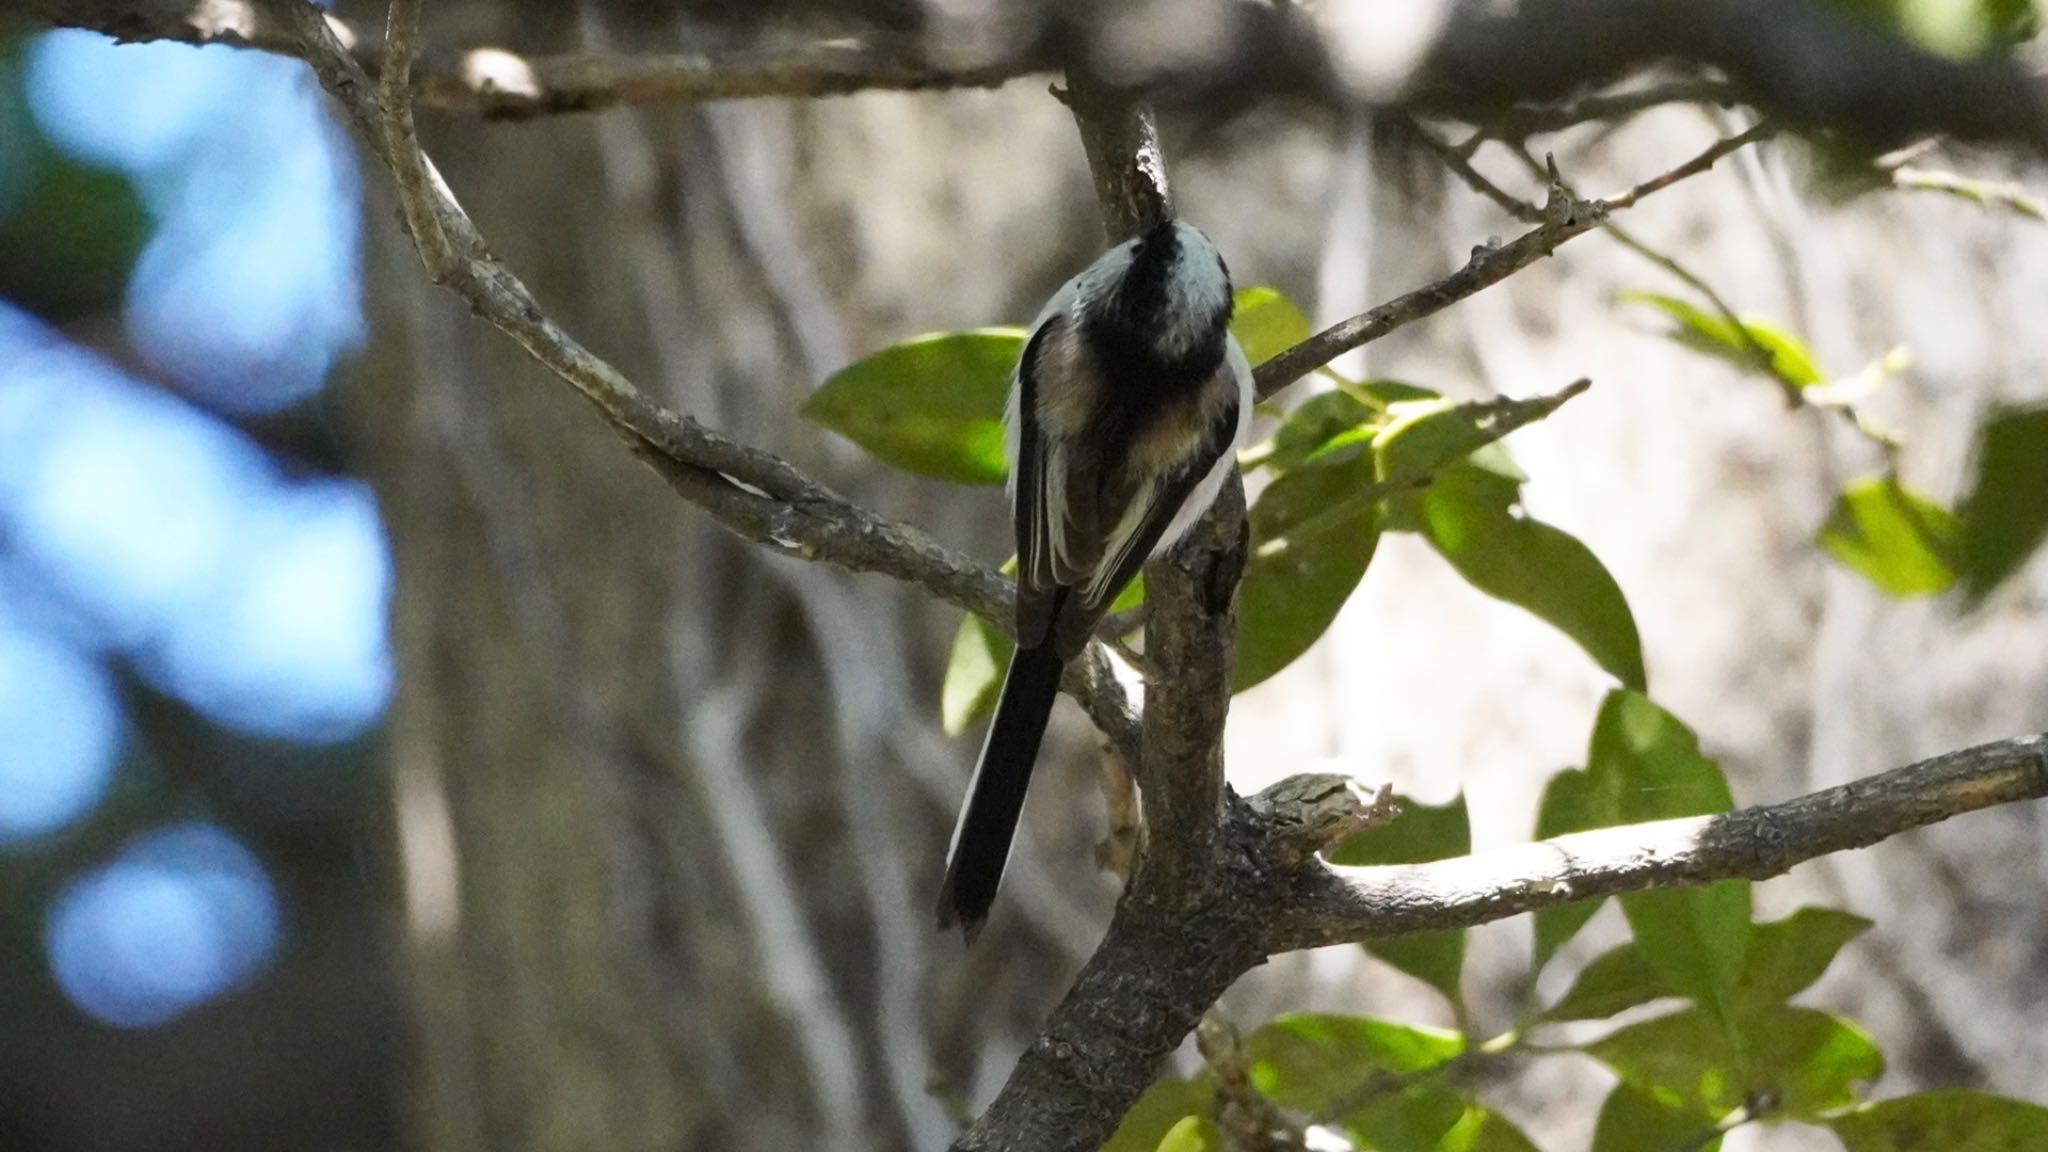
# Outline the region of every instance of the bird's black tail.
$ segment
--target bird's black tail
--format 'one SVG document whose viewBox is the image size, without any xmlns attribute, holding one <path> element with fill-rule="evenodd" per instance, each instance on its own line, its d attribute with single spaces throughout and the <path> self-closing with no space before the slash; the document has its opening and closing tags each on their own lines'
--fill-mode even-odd
<svg viewBox="0 0 2048 1152">
<path fill-rule="evenodd" d="M 1017 649 L 1011 660 L 992 723 L 954 833 L 937 910 L 940 929 L 959 926 L 971 942 L 990 911 L 1008 857 L 1043 733 L 1056 696 L 1063 665 L 1049 638 L 1035 647 Z"/>
</svg>

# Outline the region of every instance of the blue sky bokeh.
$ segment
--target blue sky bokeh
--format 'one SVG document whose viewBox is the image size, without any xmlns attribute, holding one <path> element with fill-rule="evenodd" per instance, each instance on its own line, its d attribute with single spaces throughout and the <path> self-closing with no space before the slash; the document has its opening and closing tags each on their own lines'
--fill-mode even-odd
<svg viewBox="0 0 2048 1152">
<path fill-rule="evenodd" d="M 63 329 L 0 299 L 0 855 L 38 852 L 86 824 L 139 758 L 122 684 L 146 685 L 229 732 L 309 747 L 357 738 L 379 724 L 394 686 L 386 626 L 392 562 L 369 487 L 277 456 L 234 423 L 315 403 L 334 368 L 362 344 L 359 181 L 353 157 L 303 66 L 256 52 L 165 44 L 121 46 L 91 33 L 58 30 L 25 41 L 12 78 L 46 144 L 71 162 L 120 174 L 148 214 L 148 236 L 127 277 L 114 347 L 86 348 Z M 204 797 L 175 797 L 161 824 L 127 836 L 52 894 L 43 932 L 53 981 L 88 1017 L 123 1029 L 158 1025 L 257 973 L 277 949 L 286 911 L 260 859 L 223 824 L 191 819 Z M 0 189 L 38 179 L 23 160 Z M 0 220 L 21 199 L 0 196 Z"/>
</svg>

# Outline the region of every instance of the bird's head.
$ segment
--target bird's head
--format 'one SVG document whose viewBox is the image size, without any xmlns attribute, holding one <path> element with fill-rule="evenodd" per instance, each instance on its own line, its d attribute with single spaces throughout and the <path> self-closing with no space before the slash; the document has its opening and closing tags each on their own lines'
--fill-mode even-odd
<svg viewBox="0 0 2048 1152">
<path fill-rule="evenodd" d="M 1091 270 L 1081 293 L 1081 307 L 1098 329 L 1100 338 L 1134 355 L 1162 363 L 1206 358 L 1211 353 L 1220 356 L 1232 307 L 1232 288 L 1228 269 L 1213 243 L 1193 224 L 1169 218 L 1105 254 Z"/>
</svg>

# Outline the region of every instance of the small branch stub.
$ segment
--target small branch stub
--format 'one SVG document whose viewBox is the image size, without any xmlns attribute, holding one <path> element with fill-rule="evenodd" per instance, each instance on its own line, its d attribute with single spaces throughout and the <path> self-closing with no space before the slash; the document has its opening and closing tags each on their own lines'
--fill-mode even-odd
<svg viewBox="0 0 2048 1152">
<path fill-rule="evenodd" d="M 1266 788 L 1246 801 L 1253 812 L 1267 825 L 1266 844 L 1276 862 L 1292 868 L 1360 832 L 1386 824 L 1400 813 L 1389 782 L 1371 788 L 1352 775 L 1333 773 L 1310 773 L 1290 776 Z"/>
</svg>

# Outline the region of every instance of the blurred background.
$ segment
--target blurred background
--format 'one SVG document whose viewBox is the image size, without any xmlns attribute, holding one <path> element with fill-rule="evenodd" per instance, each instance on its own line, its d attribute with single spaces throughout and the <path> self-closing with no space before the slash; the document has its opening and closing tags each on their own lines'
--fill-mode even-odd
<svg viewBox="0 0 2048 1152">
<path fill-rule="evenodd" d="M 1116 883 L 1092 866 L 1106 823 L 1086 724 L 1063 708 L 1002 910 L 973 953 L 931 932 L 926 911 L 975 742 L 939 733 L 938 683 L 957 615 L 897 586 L 748 550 L 678 502 L 571 394 L 423 278 L 385 190 L 300 64 L 260 54 L 0 27 L 0 963 L 0 1149 L 840 1149 L 938 1147 L 992 1092 L 1105 925 Z M 805 394 L 848 360 L 926 330 L 1021 322 L 1101 241 L 1072 120 L 1036 79 L 989 91 L 641 109 L 510 125 L 422 111 L 427 146 L 496 249 L 573 333 L 666 402 L 812 469 L 834 486 L 992 562 L 1008 551 L 1000 494 L 896 476 L 793 415 Z M 1353 368 L 1467 396 L 1548 391 L 1590 375 L 1594 392 L 1512 440 L 1534 513 L 1581 536 L 1617 574 L 1641 625 L 1656 698 L 1697 728 L 1746 803 L 1782 798 L 1966 743 L 2048 728 L 2048 568 L 2037 562 L 1979 612 L 1887 600 L 1810 543 L 1842 483 L 1879 466 L 1870 446 L 1817 412 L 1786 412 L 1775 388 L 1677 348 L 1617 291 L 1676 288 L 1665 271 L 1594 234 L 1499 289 L 1371 347 Z M 1904 345 L 1914 362 L 1872 405 L 1907 436 L 1906 477 L 1952 498 L 1988 404 L 2048 397 L 2048 226 L 1950 198 L 1816 195 L 1808 157 L 1788 142 L 1752 151 L 1632 212 L 1629 224 L 1748 309 L 1800 334 L 1844 377 Z M 1543 779 L 1580 759 L 1605 679 L 1565 638 L 1469 589 L 1412 537 L 1390 537 L 1330 636 L 1232 713 L 1230 775 L 1241 791 L 1332 764 L 1431 801 L 1471 792 L 1477 847 L 1526 838 Z M 1963 1083 L 2039 1098 L 2048 1077 L 2048 922 L 2037 914 L 2048 832 L 2034 806 L 1975 815 L 1760 887 L 1763 914 L 1826 901 L 1876 918 L 1818 993 L 1868 1026 L 1894 1059 L 1885 1090 Z M 1515 225 L 1376 125 L 1295 109 L 1166 124 L 1180 210 L 1214 235 L 1242 283 L 1272 283 L 1329 321 L 1436 277 Z M 1347 948 L 1276 961 L 1224 1001 L 1241 1025 L 1299 1006 L 1448 1022 L 1423 987 Z M 685 23 L 622 23 L 593 7 L 430 4 L 435 44 L 653 50 L 703 38 Z M 1584 191 L 1625 185 L 1685 158 L 1747 113 L 1675 109 L 1545 142 Z M 1554 1150 L 1585 1145 L 1603 1072 L 1563 1062 L 1497 1086 L 1502 1107 Z M 1528 983 L 1526 923 L 1479 931 L 1468 981 L 1480 1028 L 1506 1028 Z M 1829 1148 L 1813 1133 L 1744 1130 L 1731 1148 Z M 1971 172 L 2048 184 L 1991 156 L 1946 156 Z M 1622 935 L 1614 913 L 1573 947 L 1586 956 Z M 1515 185 L 1515 164 L 1483 150 L 1480 165 Z"/>
</svg>

